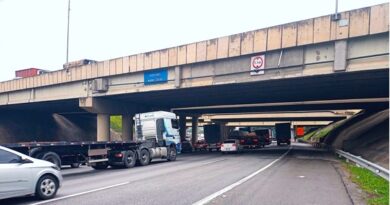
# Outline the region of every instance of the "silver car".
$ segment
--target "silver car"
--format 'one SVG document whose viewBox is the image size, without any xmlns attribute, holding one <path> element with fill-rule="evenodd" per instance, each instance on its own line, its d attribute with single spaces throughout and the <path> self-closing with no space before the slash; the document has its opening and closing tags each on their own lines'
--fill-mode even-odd
<svg viewBox="0 0 390 205">
<path fill-rule="evenodd" d="M 41 199 L 49 199 L 55 196 L 62 183 L 62 176 L 57 166 L 49 162 L 33 158 L 10 149 L 0 146 L 0 199 L 22 196 L 33 195 Z"/>
</svg>

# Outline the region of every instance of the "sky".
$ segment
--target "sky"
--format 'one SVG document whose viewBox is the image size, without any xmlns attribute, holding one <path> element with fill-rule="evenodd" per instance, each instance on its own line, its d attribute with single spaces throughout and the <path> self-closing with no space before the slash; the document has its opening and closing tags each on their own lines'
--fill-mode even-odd
<svg viewBox="0 0 390 205">
<path fill-rule="evenodd" d="M 249 0 L 118 0 L 71 0 L 69 55 L 69 61 L 84 59 L 103 60 L 171 47 L 233 34 L 301 20 L 334 13 L 335 9 L 335 0 L 275 0 L 269 1 Z M 66 61 L 66 40 L 68 0 L 0 0 L 0 81 L 13 80 L 16 70 L 34 67 L 49 70 L 59 70 Z M 388 2 L 385 0 L 339 0 L 339 12 Z"/>
</svg>

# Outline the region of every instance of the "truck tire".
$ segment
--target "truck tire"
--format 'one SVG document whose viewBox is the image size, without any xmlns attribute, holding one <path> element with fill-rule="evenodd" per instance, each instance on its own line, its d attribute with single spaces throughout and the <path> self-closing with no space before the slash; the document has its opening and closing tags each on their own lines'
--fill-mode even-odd
<svg viewBox="0 0 390 205">
<path fill-rule="evenodd" d="M 136 160 L 136 155 L 133 151 L 129 150 L 125 152 L 124 159 L 124 167 L 126 168 L 130 168 L 135 166 Z"/>
<path fill-rule="evenodd" d="M 41 159 L 43 153 L 42 152 L 41 153 L 42 149 L 41 147 L 35 147 L 37 148 L 32 148 L 29 152 L 29 156 L 33 157 L 34 158 Z"/>
<path fill-rule="evenodd" d="M 61 160 L 60 158 L 56 153 L 52 152 L 48 152 L 44 153 L 41 159 L 47 161 L 48 161 L 54 164 L 59 168 L 61 168 Z"/>
<path fill-rule="evenodd" d="M 91 165 L 92 168 L 96 170 L 102 170 L 107 168 L 108 166 L 108 162 L 97 162 L 99 163 L 95 163 L 95 165 Z"/>
<path fill-rule="evenodd" d="M 168 148 L 168 155 L 167 160 L 170 161 L 175 161 L 177 156 L 177 151 L 175 146 L 172 146 Z"/>
<path fill-rule="evenodd" d="M 71 166 L 71 168 L 79 168 L 80 164 L 81 163 L 75 162 L 77 163 L 73 163 L 69 166 Z"/>
<path fill-rule="evenodd" d="M 280 146 L 280 142 L 278 140 L 277 142 L 277 146 Z"/>
<path fill-rule="evenodd" d="M 58 180 L 54 177 L 50 175 L 43 175 L 38 181 L 36 185 L 35 192 L 35 196 L 40 199 L 42 199 L 44 200 L 53 198 L 56 194 L 58 190 L 59 187 Z"/>
<path fill-rule="evenodd" d="M 147 149 L 143 149 L 140 151 L 139 162 L 141 166 L 145 166 L 149 164 L 150 162 L 150 154 L 148 150 Z"/>
</svg>

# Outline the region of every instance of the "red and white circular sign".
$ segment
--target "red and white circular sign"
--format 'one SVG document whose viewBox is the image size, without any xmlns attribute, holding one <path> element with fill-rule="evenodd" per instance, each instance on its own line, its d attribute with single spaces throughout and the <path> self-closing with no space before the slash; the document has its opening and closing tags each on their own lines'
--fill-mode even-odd
<svg viewBox="0 0 390 205">
<path fill-rule="evenodd" d="M 262 57 L 263 56 L 258 56 L 254 58 L 253 57 L 252 64 L 253 68 L 261 68 L 263 65 L 264 61 Z"/>
<path fill-rule="evenodd" d="M 259 75 L 264 74 L 265 60 L 265 55 L 257 55 L 259 56 L 255 56 L 251 57 L 251 75 Z"/>
</svg>

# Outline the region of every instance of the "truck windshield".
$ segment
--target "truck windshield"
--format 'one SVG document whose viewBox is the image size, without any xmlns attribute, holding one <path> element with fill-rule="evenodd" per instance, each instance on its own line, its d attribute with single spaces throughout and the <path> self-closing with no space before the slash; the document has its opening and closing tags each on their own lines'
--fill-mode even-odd
<svg viewBox="0 0 390 205">
<path fill-rule="evenodd" d="M 167 135 L 169 135 L 173 136 L 174 134 L 172 127 L 172 124 L 171 119 L 164 119 L 164 124 L 165 130 L 167 133 Z"/>
<path fill-rule="evenodd" d="M 179 128 L 178 121 L 177 119 L 172 119 L 171 122 L 173 130 L 174 129 L 178 129 Z"/>
</svg>

